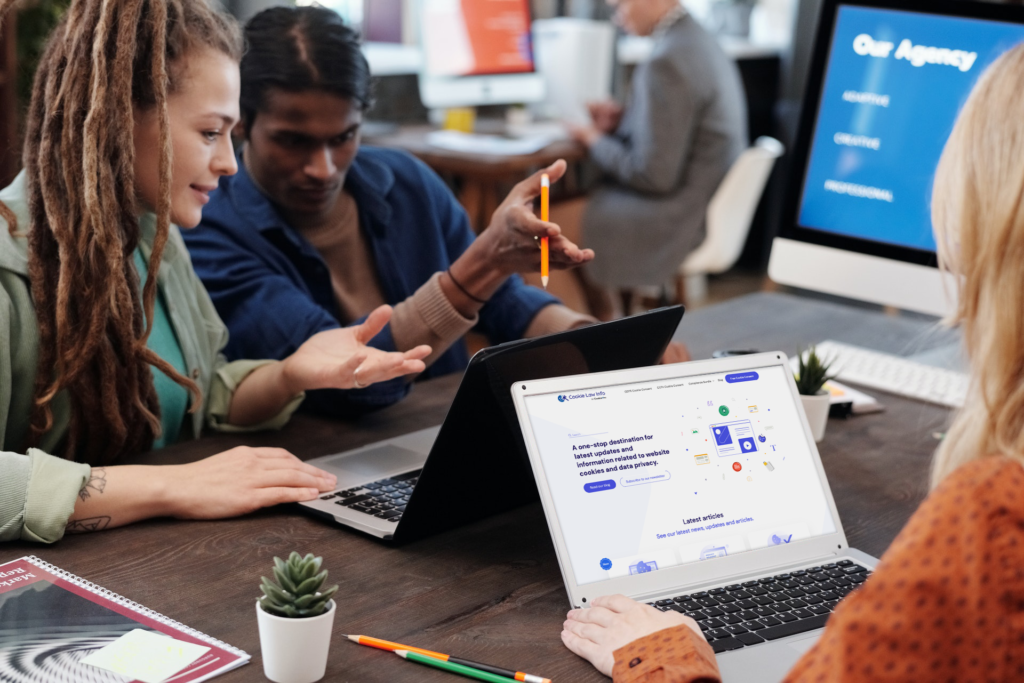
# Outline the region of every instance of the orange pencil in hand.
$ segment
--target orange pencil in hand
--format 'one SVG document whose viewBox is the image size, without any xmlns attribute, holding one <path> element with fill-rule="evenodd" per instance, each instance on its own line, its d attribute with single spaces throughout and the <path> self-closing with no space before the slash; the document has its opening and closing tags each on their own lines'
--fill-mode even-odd
<svg viewBox="0 0 1024 683">
<path fill-rule="evenodd" d="M 548 174 L 542 174 L 541 181 L 541 220 L 545 222 L 549 222 L 550 180 Z M 541 278 L 543 287 L 546 289 L 549 281 L 549 238 L 546 236 L 541 238 Z"/>
</svg>

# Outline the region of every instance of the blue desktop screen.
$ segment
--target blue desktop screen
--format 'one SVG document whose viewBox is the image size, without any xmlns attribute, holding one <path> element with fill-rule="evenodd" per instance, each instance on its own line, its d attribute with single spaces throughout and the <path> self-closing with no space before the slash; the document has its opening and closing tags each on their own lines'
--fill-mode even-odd
<svg viewBox="0 0 1024 683">
<path fill-rule="evenodd" d="M 970 91 L 986 68 L 1006 51 L 1024 40 L 1024 25 L 993 21 L 848 6 L 839 6 L 828 63 L 812 140 L 799 217 L 799 225 L 832 233 L 927 251 L 935 251 L 930 215 L 931 188 L 937 163 L 957 116 Z"/>
</svg>

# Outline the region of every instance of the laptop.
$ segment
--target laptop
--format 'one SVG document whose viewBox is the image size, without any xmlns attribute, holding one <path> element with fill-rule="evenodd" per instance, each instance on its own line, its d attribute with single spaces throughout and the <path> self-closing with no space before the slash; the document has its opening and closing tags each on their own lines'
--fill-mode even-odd
<svg viewBox="0 0 1024 683">
<path fill-rule="evenodd" d="M 836 603 L 870 575 L 878 560 L 848 545 L 785 353 L 771 352 L 705 361 L 514 383 L 511 392 L 570 601 L 574 607 L 588 607 L 596 596 L 620 593 L 661 609 L 679 611 L 696 619 L 716 653 L 724 681 L 778 681 L 816 640 Z"/>
<path fill-rule="evenodd" d="M 536 500 L 537 492 L 508 388 L 515 381 L 645 366 L 658 362 L 677 328 L 685 310 L 678 305 L 611 322 L 592 325 L 541 337 L 515 341 L 482 350 L 472 357 L 443 424 L 382 441 L 361 448 L 313 459 L 308 462 L 338 476 L 338 490 L 301 504 L 303 510 L 388 541 L 403 542 L 447 530 Z"/>
</svg>

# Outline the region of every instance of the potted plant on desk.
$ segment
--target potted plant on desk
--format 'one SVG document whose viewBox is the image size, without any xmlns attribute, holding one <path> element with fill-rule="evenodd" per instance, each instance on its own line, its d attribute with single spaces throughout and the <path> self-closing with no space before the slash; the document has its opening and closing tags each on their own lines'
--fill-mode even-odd
<svg viewBox="0 0 1024 683">
<path fill-rule="evenodd" d="M 261 590 L 265 595 L 257 601 L 256 609 L 258 618 L 261 651 L 266 678 L 277 683 L 312 683 L 324 677 L 336 607 L 332 597 L 338 589 L 337 585 L 321 590 L 322 585 L 328 574 L 326 570 L 321 571 L 322 558 L 308 554 L 304 557 L 293 551 L 286 562 L 275 556 L 273 572 L 276 582 L 262 576 Z"/>
<path fill-rule="evenodd" d="M 795 378 L 797 386 L 812 434 L 816 442 L 820 442 L 824 437 L 830 406 L 830 397 L 829 392 L 823 389 L 823 385 L 834 377 L 827 375 L 832 362 L 825 363 L 816 353 L 815 347 L 811 346 L 806 355 L 802 352 L 798 352 L 798 373 Z"/>
</svg>

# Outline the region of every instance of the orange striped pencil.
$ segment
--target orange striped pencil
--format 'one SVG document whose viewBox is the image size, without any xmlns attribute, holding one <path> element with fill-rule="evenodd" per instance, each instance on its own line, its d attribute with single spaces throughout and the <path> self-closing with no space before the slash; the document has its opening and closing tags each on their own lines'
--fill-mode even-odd
<svg viewBox="0 0 1024 683">
<path fill-rule="evenodd" d="M 473 668 L 525 683 L 553 683 L 550 679 L 535 675 L 494 666 L 451 656 L 446 654 L 409 646 L 393 642 L 360 635 L 346 635 L 345 637 L 355 643 L 388 651 L 394 652 L 398 650 L 404 650 L 440 660 Z"/>
<path fill-rule="evenodd" d="M 549 222 L 550 184 L 550 180 L 548 174 L 542 174 L 541 181 L 541 220 L 545 222 Z M 549 238 L 545 236 L 541 238 L 541 278 L 543 287 L 546 289 L 549 281 Z"/>
</svg>

